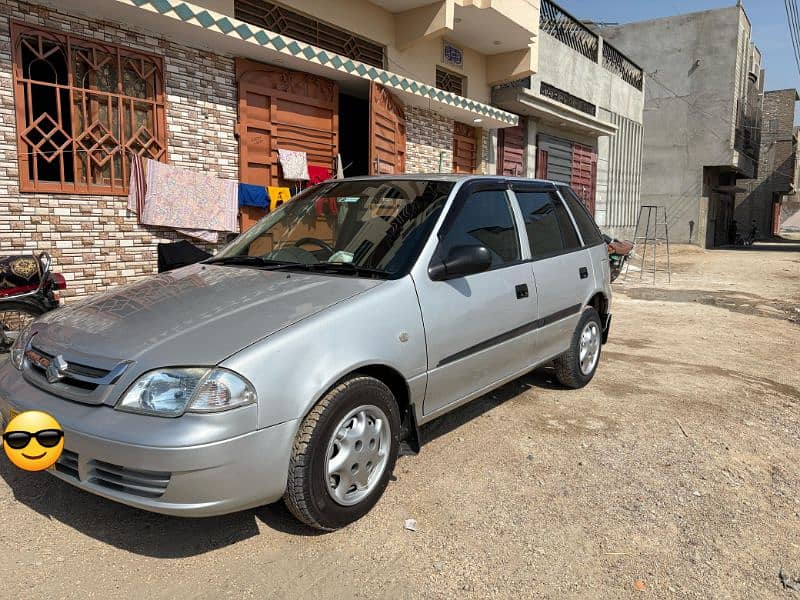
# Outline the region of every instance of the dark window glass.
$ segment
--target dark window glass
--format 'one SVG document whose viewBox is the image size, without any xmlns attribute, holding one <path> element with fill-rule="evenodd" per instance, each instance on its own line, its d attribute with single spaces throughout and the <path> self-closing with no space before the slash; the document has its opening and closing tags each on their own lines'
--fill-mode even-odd
<svg viewBox="0 0 800 600">
<path fill-rule="evenodd" d="M 562 194 L 577 224 L 585 245 L 590 247 L 604 243 L 601 232 L 595 222 L 588 210 L 580 199 L 570 188 L 565 186 L 560 188 Z"/>
<path fill-rule="evenodd" d="M 520 260 L 521 256 L 518 240 L 518 236 L 507 195 L 504 191 L 483 191 L 472 194 L 461 207 L 457 215 L 441 241 L 441 253 L 445 256 L 456 246 L 484 245 L 492 252 L 492 268 L 497 267 Z"/>
<path fill-rule="evenodd" d="M 573 223 L 564 205 L 557 196 L 553 193 L 552 198 L 561 231 L 565 249 L 571 251 L 581 248 L 581 244 Z"/>
<path fill-rule="evenodd" d="M 535 260 L 561 253 L 565 249 L 560 228 L 554 205 L 549 192 L 517 192 L 516 195 L 524 218 L 532 256 Z"/>
</svg>

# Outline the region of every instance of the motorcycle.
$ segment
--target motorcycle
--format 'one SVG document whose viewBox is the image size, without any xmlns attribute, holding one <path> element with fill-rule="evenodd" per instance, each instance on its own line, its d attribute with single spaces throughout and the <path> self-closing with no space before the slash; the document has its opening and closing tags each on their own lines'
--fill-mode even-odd
<svg viewBox="0 0 800 600">
<path fill-rule="evenodd" d="M 31 323 L 43 314 L 60 306 L 60 291 L 67 287 L 65 279 L 61 274 L 51 272 L 52 260 L 49 254 L 44 252 L 37 256 L 8 256 L 0 259 L 0 353 L 8 352 L 21 332 Z"/>
<path fill-rule="evenodd" d="M 621 273 L 623 268 L 633 253 L 634 247 L 634 243 L 629 241 L 621 241 L 604 234 L 603 237 L 607 245 L 609 256 L 611 276 L 611 282 L 615 281 Z"/>
</svg>

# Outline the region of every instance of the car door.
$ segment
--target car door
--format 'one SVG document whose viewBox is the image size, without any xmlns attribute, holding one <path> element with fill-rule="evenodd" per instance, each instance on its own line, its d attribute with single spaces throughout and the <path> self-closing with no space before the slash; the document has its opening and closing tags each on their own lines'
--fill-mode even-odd
<svg viewBox="0 0 800 600">
<path fill-rule="evenodd" d="M 536 297 L 527 244 L 523 245 L 519 229 L 520 216 L 504 182 L 492 183 L 467 182 L 457 195 L 438 233 L 437 255 L 444 256 L 455 246 L 483 245 L 490 250 L 492 266 L 486 271 L 445 281 L 433 281 L 424 271 L 415 278 L 425 329 L 428 354 L 428 381 L 424 410 L 426 416 L 446 410 L 449 405 L 475 397 L 487 387 L 524 369 L 532 360 L 534 345 L 531 329 L 538 316 Z"/>
<path fill-rule="evenodd" d="M 535 280 L 539 306 L 538 332 L 535 353 L 538 362 L 547 360 L 567 350 L 580 317 L 583 304 L 588 298 L 594 281 L 594 275 L 588 251 L 584 249 L 572 219 L 553 184 L 523 184 L 514 184 L 513 190 L 521 211 L 527 234 L 532 260 L 530 267 Z"/>
</svg>

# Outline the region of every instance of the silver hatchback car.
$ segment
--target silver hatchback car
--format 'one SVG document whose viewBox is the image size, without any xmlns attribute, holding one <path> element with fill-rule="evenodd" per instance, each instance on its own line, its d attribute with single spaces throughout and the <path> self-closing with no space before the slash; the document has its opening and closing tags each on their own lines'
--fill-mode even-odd
<svg viewBox="0 0 800 600">
<path fill-rule="evenodd" d="M 416 175 L 339 180 L 316 185 L 272 213 L 208 261 L 112 290 L 46 315 L 19 336 L 0 374 L 0 417 L 6 421 L 19 411 L 36 409 L 52 414 L 65 430 L 65 450 L 52 471 L 55 476 L 92 493 L 147 510 L 182 516 L 203 516 L 227 513 L 284 499 L 292 513 L 304 523 L 327 531 L 342 527 L 367 513 L 384 492 L 401 449 L 419 450 L 418 427 L 543 364 L 552 363 L 560 383 L 575 389 L 592 380 L 609 330 L 611 290 L 607 248 L 591 216 L 570 188 L 553 182 L 513 178 Z"/>
</svg>

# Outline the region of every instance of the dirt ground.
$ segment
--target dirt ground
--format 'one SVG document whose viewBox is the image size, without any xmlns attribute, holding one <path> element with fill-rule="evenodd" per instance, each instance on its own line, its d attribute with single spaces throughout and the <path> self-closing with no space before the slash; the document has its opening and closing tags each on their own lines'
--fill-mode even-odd
<svg viewBox="0 0 800 600">
<path fill-rule="evenodd" d="M 655 286 L 639 284 L 637 273 L 615 286 L 613 331 L 596 378 L 584 391 L 566 391 L 554 385 L 547 370 L 538 371 L 424 428 L 426 443 L 419 456 L 401 458 L 386 495 L 370 515 L 344 531 L 320 535 L 296 525 L 282 504 L 214 519 L 184 520 L 141 512 L 87 494 L 44 474 L 24 474 L 0 456 L 0 596 L 7 598 L 453 598 L 799 598 L 800 591 L 783 590 L 778 572 L 800 577 L 800 242 L 710 252 L 688 247 L 673 247 L 671 286 L 661 273 Z M 403 529 L 407 518 L 418 520 L 416 533 Z"/>
</svg>

